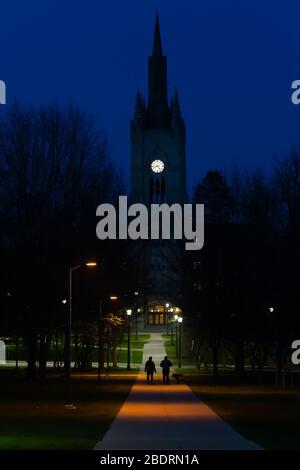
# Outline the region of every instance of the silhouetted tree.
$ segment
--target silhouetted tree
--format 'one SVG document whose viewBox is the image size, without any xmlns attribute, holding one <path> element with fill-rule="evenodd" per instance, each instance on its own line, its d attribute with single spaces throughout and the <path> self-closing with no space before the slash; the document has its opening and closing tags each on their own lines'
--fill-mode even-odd
<svg viewBox="0 0 300 470">
<path fill-rule="evenodd" d="M 107 245 L 98 243 L 95 234 L 95 212 L 97 205 L 105 201 L 113 201 L 122 189 L 122 177 L 109 160 L 105 135 L 97 129 L 93 118 L 72 105 L 63 108 L 55 104 L 46 107 L 34 108 L 15 104 L 7 112 L 0 124 L 0 189 L 1 247 L 3 258 L 1 277 L 14 294 L 18 304 L 18 322 L 21 326 L 22 336 L 28 350 L 28 376 L 34 377 L 39 351 L 40 369 L 44 373 L 48 349 L 51 343 L 54 327 L 63 323 L 59 304 L 66 295 L 66 283 L 67 267 L 87 256 L 107 254 Z"/>
<path fill-rule="evenodd" d="M 194 331 L 198 331 L 202 338 L 197 340 L 197 344 L 210 345 L 214 374 L 218 373 L 219 351 L 222 344 L 228 348 L 236 365 L 237 374 L 242 374 L 249 344 L 256 344 L 256 348 L 262 347 L 262 330 L 267 337 L 267 310 L 266 306 L 271 295 L 274 263 L 272 257 L 276 241 L 275 226 L 276 203 L 270 187 L 261 174 L 257 171 L 250 174 L 241 174 L 235 171 L 228 183 L 219 171 L 207 172 L 202 182 L 195 187 L 194 201 L 206 204 L 205 217 L 205 245 L 200 253 L 193 255 L 194 274 L 192 284 L 193 288 L 189 296 L 193 300 L 191 308 L 196 325 Z"/>
<path fill-rule="evenodd" d="M 204 204 L 205 208 L 205 217 L 206 223 L 224 223 L 230 221 L 230 215 L 233 204 L 231 190 L 226 181 L 225 177 L 217 170 L 209 170 L 206 174 L 202 181 L 195 186 L 194 193 L 194 202 Z"/>
</svg>

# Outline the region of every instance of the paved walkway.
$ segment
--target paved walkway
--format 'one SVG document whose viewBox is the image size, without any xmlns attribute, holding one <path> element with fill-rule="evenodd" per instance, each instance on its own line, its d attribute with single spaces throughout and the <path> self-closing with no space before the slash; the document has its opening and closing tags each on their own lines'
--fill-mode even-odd
<svg viewBox="0 0 300 470">
<path fill-rule="evenodd" d="M 165 354 L 164 341 L 160 334 L 154 333 L 144 348 L 144 363 L 151 355 L 157 367 L 155 384 L 147 385 L 143 366 L 135 384 L 126 400 L 102 441 L 98 442 L 94 449 L 109 450 L 224 450 L 256 450 L 260 449 L 257 445 L 247 440 L 226 423 L 194 394 L 186 384 L 172 384 L 168 386 L 162 384 L 161 371 L 159 364 Z"/>
</svg>

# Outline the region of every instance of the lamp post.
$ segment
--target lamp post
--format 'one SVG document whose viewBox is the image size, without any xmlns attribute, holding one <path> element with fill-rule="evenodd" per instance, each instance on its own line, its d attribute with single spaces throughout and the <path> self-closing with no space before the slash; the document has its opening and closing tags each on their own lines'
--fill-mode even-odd
<svg viewBox="0 0 300 470">
<path fill-rule="evenodd" d="M 166 303 L 165 306 L 165 316 L 167 324 L 167 335 L 169 335 L 169 310 L 168 311 L 169 307 L 169 303 Z"/>
<path fill-rule="evenodd" d="M 102 300 L 100 300 L 99 307 L 98 327 L 98 383 L 102 382 L 101 381 L 101 364 L 102 360 L 101 353 L 101 333 L 102 315 Z"/>
<path fill-rule="evenodd" d="M 69 295 L 68 310 L 66 318 L 65 333 L 65 376 L 66 380 L 69 380 L 71 375 L 71 338 L 72 316 L 72 276 L 74 272 L 83 266 L 90 268 L 96 267 L 97 263 L 94 261 L 90 261 L 82 265 L 82 264 L 71 267 L 69 267 L 69 290 L 68 288 Z"/>
<path fill-rule="evenodd" d="M 111 330 L 110 332 L 110 327 L 111 326 L 107 325 L 107 358 L 106 377 L 108 377 L 109 373 L 110 353 L 110 336 Z"/>
<path fill-rule="evenodd" d="M 137 308 L 136 311 L 136 340 L 138 340 L 138 315 L 141 311 L 141 308 Z"/>
<path fill-rule="evenodd" d="M 173 322 L 174 324 L 174 319 L 173 315 L 170 315 L 171 314 L 173 314 L 174 309 L 171 307 L 170 309 L 169 307 L 169 320 L 171 316 L 170 326 L 171 330 L 171 344 L 173 347 L 174 343 L 174 327 Z"/>
<path fill-rule="evenodd" d="M 281 326 L 280 318 L 278 314 L 278 305 L 275 309 L 272 305 L 269 309 L 270 314 L 272 314 L 272 322 L 275 326 L 276 335 L 277 339 L 277 348 L 276 355 L 277 359 L 276 370 L 276 386 L 280 386 L 285 387 L 285 383 L 286 379 L 285 375 L 284 354 Z"/>
<path fill-rule="evenodd" d="M 99 308 L 98 327 L 98 383 L 102 382 L 101 381 L 101 370 L 102 356 L 101 343 L 102 323 L 103 318 L 102 316 L 102 312 L 103 300 L 100 300 Z M 107 355 L 107 366 L 106 375 L 108 375 L 109 359 L 109 331 L 108 329 L 108 333 L 107 350 L 108 350 Z M 112 295 L 109 298 L 110 301 L 116 301 L 118 300 L 118 296 Z"/>
<path fill-rule="evenodd" d="M 178 368 L 181 368 L 181 331 L 183 318 L 181 317 L 178 318 L 179 328 L 179 337 L 178 354 Z"/>
<path fill-rule="evenodd" d="M 139 309 L 137 309 L 137 302 L 135 302 L 135 307 L 134 305 L 135 309 L 135 339 L 137 342 L 138 338 L 138 313 Z M 137 292 L 134 292 L 135 297 L 137 297 L 139 294 L 139 292 L 135 291 Z"/>
<path fill-rule="evenodd" d="M 127 370 L 129 370 L 131 369 L 130 362 L 130 319 L 132 312 L 132 310 L 131 309 L 127 309 L 126 312 L 127 316 L 128 332 L 128 337 L 127 354 Z"/>
<path fill-rule="evenodd" d="M 178 358 L 178 320 L 179 316 L 176 314 L 175 316 L 174 314 L 175 330 L 175 344 L 176 354 L 176 358 Z"/>
</svg>

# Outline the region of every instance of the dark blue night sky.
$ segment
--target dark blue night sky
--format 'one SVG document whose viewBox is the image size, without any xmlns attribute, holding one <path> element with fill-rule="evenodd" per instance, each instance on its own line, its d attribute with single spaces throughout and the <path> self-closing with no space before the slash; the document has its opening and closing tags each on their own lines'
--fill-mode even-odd
<svg viewBox="0 0 300 470">
<path fill-rule="evenodd" d="M 232 0 L 198 1 L 158 0 L 154 1 L 94 0 L 11 0 L 7 2 L 1 1 L 0 12 L 1 21 L 0 38 L 1 55 L 0 78 L 6 82 L 8 104 L 15 98 L 25 103 L 41 104 L 56 100 L 63 103 L 76 102 L 82 108 L 95 114 L 100 126 L 107 132 L 112 156 L 128 175 L 130 153 L 129 122 L 133 111 L 136 89 L 139 84 L 143 93 L 147 91 L 147 58 L 152 48 L 155 12 L 158 7 L 164 53 L 168 56 L 169 95 L 177 84 L 187 128 L 187 165 L 190 184 L 200 178 L 207 169 L 216 168 L 229 169 L 235 166 L 250 168 L 260 167 L 268 172 L 271 167 L 273 155 L 286 154 L 300 139 L 300 107 L 292 106 L 290 86 L 293 80 L 300 79 L 300 1 Z"/>
</svg>

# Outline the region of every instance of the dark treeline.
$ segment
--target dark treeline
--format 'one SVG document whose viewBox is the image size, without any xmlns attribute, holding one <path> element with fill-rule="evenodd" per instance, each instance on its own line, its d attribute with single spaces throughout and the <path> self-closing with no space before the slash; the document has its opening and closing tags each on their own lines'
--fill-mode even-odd
<svg viewBox="0 0 300 470">
<path fill-rule="evenodd" d="M 63 343 L 63 330 L 67 305 L 61 302 L 67 298 L 67 278 L 68 268 L 94 257 L 101 261 L 101 269 L 87 272 L 78 271 L 75 276 L 74 319 L 75 338 L 81 337 L 85 343 L 86 349 L 96 341 L 95 327 L 91 324 L 87 327 L 86 322 L 95 320 L 99 307 L 99 298 L 104 295 L 112 263 L 117 257 L 117 246 L 113 251 L 108 243 L 98 243 L 95 234 L 96 219 L 95 215 L 96 207 L 103 202 L 113 202 L 123 191 L 123 180 L 120 171 L 116 169 L 109 157 L 107 141 L 104 133 L 98 130 L 92 117 L 84 113 L 75 106 L 60 107 L 55 104 L 40 108 L 26 107 L 16 104 L 8 110 L 0 125 L 0 217 L 1 231 L 0 240 L 1 260 L 0 277 L 1 289 L 0 293 L 1 311 L 0 319 L 1 336 L 9 336 L 21 341 L 28 364 L 28 376 L 36 375 L 36 364 L 38 360 L 40 374 L 44 374 L 50 345 L 59 349 Z"/>
<path fill-rule="evenodd" d="M 205 204 L 205 245 L 201 253 L 186 256 L 193 269 L 187 270 L 185 298 L 187 311 L 190 315 L 189 325 L 191 329 L 186 338 L 188 353 L 194 357 L 199 366 L 212 362 L 214 373 L 218 373 L 219 364 L 234 364 L 237 374 L 243 374 L 246 363 L 256 370 L 262 370 L 265 366 L 277 364 L 277 382 L 283 381 L 285 364 L 290 364 L 291 342 L 299 336 L 300 319 L 299 315 L 300 207 L 300 154 L 294 149 L 288 156 L 274 162 L 272 175 L 267 178 L 259 170 L 249 173 L 233 172 L 229 177 L 218 171 L 209 171 L 194 188 L 194 202 Z"/>
</svg>

